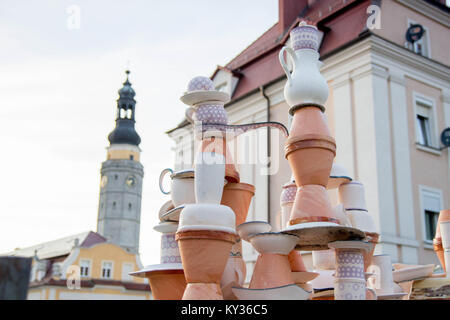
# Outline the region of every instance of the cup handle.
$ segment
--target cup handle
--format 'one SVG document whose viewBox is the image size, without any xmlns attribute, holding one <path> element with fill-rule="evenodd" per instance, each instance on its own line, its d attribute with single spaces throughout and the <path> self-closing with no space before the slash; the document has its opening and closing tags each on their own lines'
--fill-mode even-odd
<svg viewBox="0 0 450 320">
<path fill-rule="evenodd" d="M 281 65 L 283 69 L 286 74 L 288 81 L 289 85 L 291 85 L 292 81 L 291 74 L 287 65 L 287 63 L 284 57 L 284 53 L 285 51 L 291 56 L 294 67 L 295 69 L 295 52 L 290 47 L 284 46 L 279 53 L 279 58 Z"/>
<path fill-rule="evenodd" d="M 190 107 L 185 110 L 185 116 L 188 121 L 192 124 L 194 124 L 194 122 L 193 115 L 195 111 L 194 108 Z"/>
<path fill-rule="evenodd" d="M 165 191 L 162 185 L 163 180 L 165 175 L 169 172 L 172 174 L 173 174 L 173 170 L 169 168 L 165 168 L 161 173 L 159 179 L 159 187 L 162 193 L 167 195 L 171 193 L 171 191 Z"/>
</svg>

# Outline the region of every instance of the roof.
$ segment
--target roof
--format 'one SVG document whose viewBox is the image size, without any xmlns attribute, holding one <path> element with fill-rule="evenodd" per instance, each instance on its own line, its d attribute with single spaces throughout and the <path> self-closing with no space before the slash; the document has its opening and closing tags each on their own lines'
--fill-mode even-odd
<svg viewBox="0 0 450 320">
<path fill-rule="evenodd" d="M 367 32 L 366 24 L 367 16 L 366 9 L 372 0 L 332 0 L 328 1 L 316 1 L 312 5 L 302 9 L 294 17 L 286 30 L 282 29 L 280 20 L 223 67 L 218 67 L 212 77 L 216 75 L 218 71 L 224 69 L 235 74 L 239 74 L 240 78 L 229 103 L 225 107 L 232 105 L 233 103 L 258 89 L 286 76 L 280 64 L 278 56 L 280 50 L 288 40 L 290 31 L 297 26 L 300 20 L 307 20 L 311 24 L 317 25 L 318 29 L 324 32 L 323 40 L 319 51 L 322 57 L 335 51 L 360 38 L 360 35 Z M 189 124 L 187 121 L 183 121 L 174 128 L 165 133 L 170 133 Z"/>
<path fill-rule="evenodd" d="M 21 249 L 17 249 L 11 252 L 2 255 L 15 256 L 34 257 L 36 252 L 39 259 L 48 259 L 56 257 L 68 255 L 72 250 L 75 245 L 82 247 L 89 247 L 95 244 L 105 242 L 108 240 L 96 232 L 90 231 L 85 232 L 58 239 L 51 241 L 42 243 L 29 247 Z"/>
</svg>

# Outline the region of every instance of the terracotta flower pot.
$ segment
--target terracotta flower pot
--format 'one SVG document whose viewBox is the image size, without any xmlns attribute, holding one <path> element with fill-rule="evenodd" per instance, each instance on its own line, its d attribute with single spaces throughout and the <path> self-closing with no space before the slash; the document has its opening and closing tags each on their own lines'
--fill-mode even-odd
<svg viewBox="0 0 450 320">
<path fill-rule="evenodd" d="M 305 266 L 300 252 L 296 250 L 292 250 L 289 254 L 288 256 L 288 260 L 290 264 L 291 270 L 293 272 L 306 272 L 307 270 Z"/>
<path fill-rule="evenodd" d="M 292 125 L 290 129 L 289 137 L 294 137 L 303 135 L 308 134 L 331 136 L 325 115 L 320 109 L 314 106 L 309 107 L 304 107 L 300 109 L 295 112 L 292 121 Z"/>
<path fill-rule="evenodd" d="M 183 296 L 183 300 L 196 298 L 195 299 L 207 300 L 212 299 L 222 298 L 219 284 L 228 259 L 230 250 L 235 240 L 235 234 L 220 231 L 204 230 L 194 230 L 190 231 L 178 231 L 175 238 L 178 242 L 186 280 L 188 284 Z"/>
<path fill-rule="evenodd" d="M 200 144 L 198 152 L 214 152 L 219 153 L 225 156 L 225 177 L 228 182 L 236 183 L 240 182 L 239 172 L 236 169 L 231 151 L 230 150 L 226 143 L 226 139 L 221 138 L 217 137 L 212 137 L 203 140 Z"/>
<path fill-rule="evenodd" d="M 305 185 L 297 189 L 297 195 L 292 210 L 289 224 L 294 225 L 299 223 L 312 222 L 329 222 L 338 223 L 338 221 L 334 215 L 334 211 L 332 207 L 325 187 L 321 185 Z"/>
<path fill-rule="evenodd" d="M 183 270 L 165 270 L 149 273 L 147 277 L 149 281 L 153 297 L 156 300 L 181 300 L 186 287 L 186 282 Z"/>
<path fill-rule="evenodd" d="M 440 262 L 442 269 L 446 272 L 447 272 L 446 267 L 444 255 L 444 251 L 443 247 L 442 242 L 437 239 L 435 239 L 434 238 L 433 243 L 434 250 Z"/>
<path fill-rule="evenodd" d="M 286 255 L 266 253 L 259 255 L 254 269 L 251 281 L 249 287 L 251 289 L 259 289 L 272 288 L 286 285 L 294 283 L 291 273 L 291 269 L 289 261 Z"/>
<path fill-rule="evenodd" d="M 285 155 L 288 160 L 294 176 L 297 186 L 300 186 L 312 184 L 327 186 L 332 165 L 336 152 L 336 145 L 334 139 L 331 137 L 326 135 L 306 134 L 307 135 L 293 136 L 286 141 L 285 151 Z"/>
<path fill-rule="evenodd" d="M 232 183 L 230 182 L 225 185 L 222 196 L 221 204 L 228 206 L 233 210 L 236 216 L 236 226 L 241 224 L 245 222 L 247 217 L 249 207 L 253 196 L 255 192 L 255 188 L 253 185 L 245 183 Z"/>
</svg>

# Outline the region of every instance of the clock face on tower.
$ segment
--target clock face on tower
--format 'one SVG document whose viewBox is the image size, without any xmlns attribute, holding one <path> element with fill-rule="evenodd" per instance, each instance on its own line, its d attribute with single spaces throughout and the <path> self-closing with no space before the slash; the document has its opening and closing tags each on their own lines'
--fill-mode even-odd
<svg viewBox="0 0 450 320">
<path fill-rule="evenodd" d="M 135 186 L 136 182 L 136 180 L 135 176 L 131 175 L 127 177 L 126 182 L 127 186 L 131 187 Z"/>
<path fill-rule="evenodd" d="M 101 179 L 101 187 L 104 188 L 106 186 L 108 179 L 106 175 L 103 175 Z"/>
</svg>

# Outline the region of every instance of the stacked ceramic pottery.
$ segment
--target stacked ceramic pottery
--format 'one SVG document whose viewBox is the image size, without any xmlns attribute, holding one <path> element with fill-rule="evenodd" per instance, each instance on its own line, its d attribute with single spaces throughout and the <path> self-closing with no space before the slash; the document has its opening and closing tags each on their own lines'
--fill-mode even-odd
<svg viewBox="0 0 450 320">
<path fill-rule="evenodd" d="M 445 259 L 445 253 L 443 245 L 441 227 L 442 222 L 450 221 L 450 210 L 441 210 L 439 216 L 437 224 L 436 232 L 435 237 L 433 241 L 434 249 L 437 256 L 444 271 L 446 271 L 446 266 L 448 265 Z"/>
<path fill-rule="evenodd" d="M 367 243 L 362 241 L 338 241 L 329 244 L 330 247 L 335 249 L 336 261 L 336 267 L 334 285 L 334 300 L 366 300 L 366 283 L 364 267 L 364 256 L 371 246 Z"/>
<path fill-rule="evenodd" d="M 244 183 L 233 183 L 229 182 L 224 186 L 221 204 L 230 207 L 234 212 L 236 216 L 236 226 L 237 226 L 245 222 L 247 217 L 250 204 L 255 192 L 255 188 L 253 185 Z M 237 285 L 242 286 L 246 278 L 246 265 L 242 255 L 242 242 L 240 237 L 238 236 L 235 243 L 232 248 L 221 281 L 221 285 L 225 300 L 226 299 L 233 299 L 235 298 L 231 293 L 231 287 Z"/>
<path fill-rule="evenodd" d="M 282 191 L 280 196 L 281 216 L 281 228 L 283 229 L 289 226 L 289 221 L 291 212 L 295 198 L 297 187 L 295 182 L 292 178 L 290 182 L 285 183 L 282 187 Z"/>
<path fill-rule="evenodd" d="M 281 64 L 287 75 L 287 80 L 284 90 L 284 96 L 290 107 L 289 112 L 293 117 L 291 129 L 285 147 L 285 155 L 288 161 L 298 188 L 291 213 L 287 232 L 301 233 L 300 239 L 304 246 L 310 250 L 326 249 L 329 241 L 344 240 L 351 236 L 360 237 L 364 235 L 358 230 L 350 230 L 339 226 L 338 221 L 335 217 L 327 191 L 329 177 L 336 151 L 336 143 L 330 132 L 324 112 L 324 105 L 328 97 L 328 86 L 326 81 L 319 71 L 320 64 L 318 51 L 319 47 L 319 39 L 317 27 L 301 22 L 290 34 L 292 48 L 284 47 L 280 52 L 279 56 Z M 284 55 L 285 51 L 291 59 L 293 64 L 293 72 L 289 71 Z"/>
<path fill-rule="evenodd" d="M 241 286 L 232 287 L 233 294 L 240 300 L 263 300 L 283 299 L 305 300 L 312 294 L 296 284 L 292 273 L 288 256 L 298 241 L 298 237 L 291 234 L 276 232 L 270 232 L 271 226 L 265 222 L 252 221 L 241 224 L 237 228 L 238 232 L 242 239 L 249 241 L 259 254 L 253 272 L 248 289 Z"/>
<path fill-rule="evenodd" d="M 146 277 L 149 281 L 153 297 L 156 300 L 181 300 L 186 286 L 186 282 L 181 261 L 179 249 L 174 237 L 178 227 L 178 222 L 169 222 L 165 221 L 160 223 L 154 227 L 155 230 L 162 233 L 161 238 L 160 264 L 146 266 L 141 270 L 140 270 L 131 274 L 138 277 Z"/>
<path fill-rule="evenodd" d="M 378 243 L 379 235 L 376 230 L 375 222 L 371 214 L 368 212 L 365 199 L 365 190 L 363 184 L 357 181 L 353 181 L 339 185 L 339 200 L 345 211 L 345 213 L 352 226 L 365 232 L 367 240 L 371 243 L 372 247 L 368 255 L 366 255 L 365 268 L 367 269 L 371 262 L 370 260 L 373 255 L 376 244 Z"/>
</svg>

